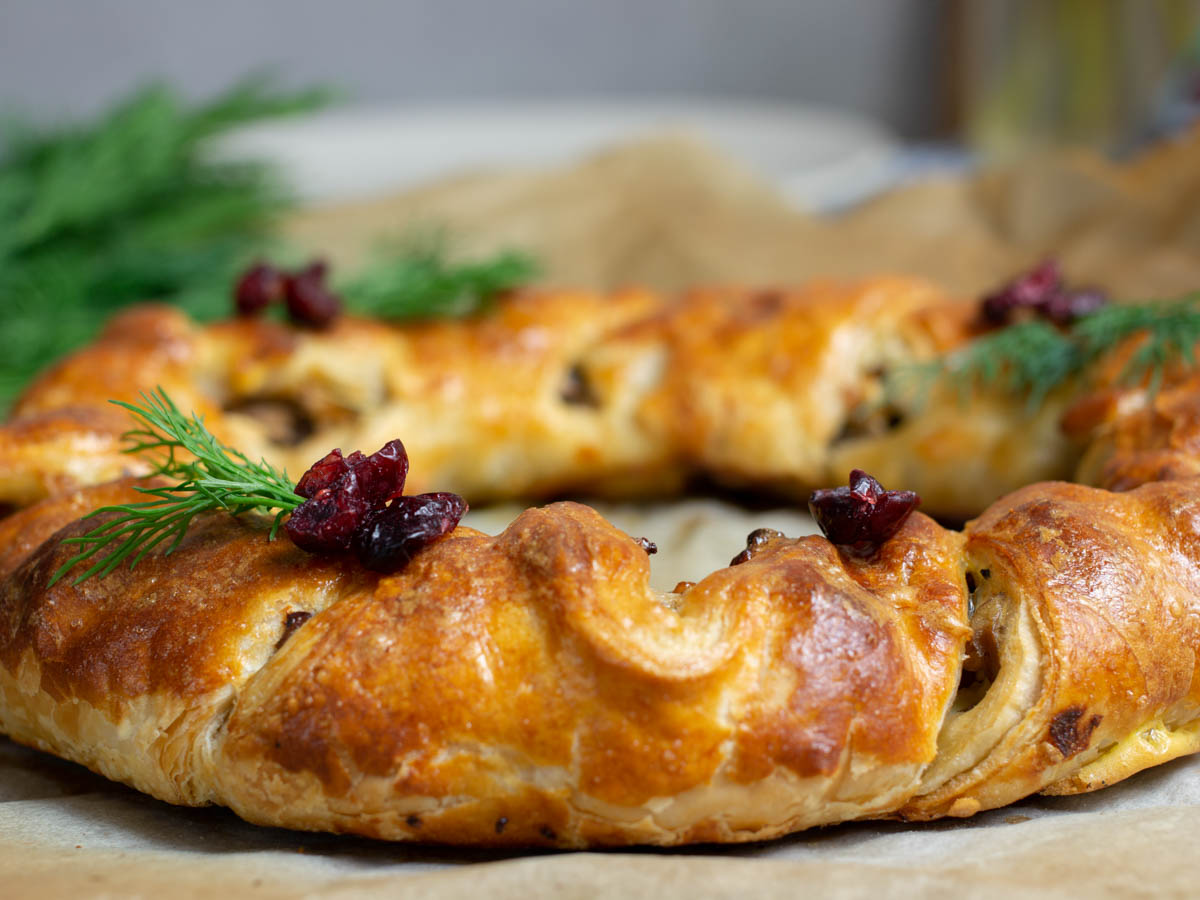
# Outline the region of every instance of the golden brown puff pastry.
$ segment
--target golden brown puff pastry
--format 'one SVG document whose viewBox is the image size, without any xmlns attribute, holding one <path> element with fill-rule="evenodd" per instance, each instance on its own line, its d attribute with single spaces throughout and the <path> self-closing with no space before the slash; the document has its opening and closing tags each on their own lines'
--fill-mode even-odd
<svg viewBox="0 0 1200 900">
<path fill-rule="evenodd" d="M 0 433 L 0 502 L 20 506 L 55 490 L 102 481 L 130 468 L 115 439 L 125 420 L 113 416 L 108 399 L 131 400 L 161 384 L 183 408 L 199 411 L 219 437 L 296 474 L 333 447 L 371 449 L 400 434 L 412 458 L 413 490 L 451 489 L 474 501 L 513 497 L 672 494 L 697 474 L 728 484 L 804 497 L 809 489 L 841 481 L 855 465 L 923 494 L 926 511 L 963 521 L 1002 494 L 1032 481 L 1070 476 L 1076 449 L 1058 429 L 1059 406 L 1053 399 L 1031 423 L 1022 402 L 983 394 L 965 405 L 953 388 L 928 403 L 895 403 L 883 389 L 887 372 L 929 358 L 970 336 L 973 306 L 953 302 L 926 283 L 897 277 L 773 291 L 703 290 L 669 301 L 635 289 L 604 297 L 586 293 L 519 293 L 474 318 L 403 327 L 345 317 L 323 333 L 260 320 L 239 320 L 201 327 L 167 308 L 143 308 L 120 316 L 96 343 L 65 360 L 32 385 Z"/>
<path fill-rule="evenodd" d="M 219 437 L 292 472 L 301 472 L 333 446 L 367 447 L 403 434 L 413 463 L 412 489 L 451 488 L 478 500 L 561 491 L 585 485 L 597 492 L 642 490 L 680 480 L 672 449 L 636 417 L 636 403 L 657 378 L 663 352 L 660 345 L 626 344 L 614 332 L 625 323 L 655 314 L 663 301 L 643 291 L 628 291 L 608 296 L 566 292 L 515 296 L 488 315 L 465 321 L 443 321 L 404 328 L 344 316 L 328 331 L 314 332 L 264 320 L 233 320 L 202 328 L 168 307 L 141 307 L 117 317 L 97 342 L 53 367 L 17 404 L 10 424 L 0 429 L 0 452 L 7 432 L 53 416 L 61 431 L 24 458 L 0 457 L 0 487 L 12 482 L 0 501 L 19 504 L 38 494 L 40 485 L 92 484 L 120 464 L 119 447 L 110 438 L 127 428 L 128 416 L 117 415 L 106 442 L 96 441 L 92 466 L 79 466 L 77 447 L 66 444 L 70 418 L 80 416 L 79 430 L 96 431 L 82 410 L 111 412 L 110 399 L 130 401 L 161 384 L 183 409 L 195 409 Z M 21 434 L 9 442 L 24 447 Z"/>
<path fill-rule="evenodd" d="M 1089 435 L 1091 440 L 1076 472 L 1076 480 L 1120 491 L 1153 481 L 1200 477 L 1200 375 L 1193 373 L 1176 373 L 1162 386 L 1153 390 L 1143 387 L 1102 389 L 1080 400 L 1067 413 L 1063 423 L 1069 432 Z"/>
<path fill-rule="evenodd" d="M 636 290 L 614 296 L 518 294 L 484 317 L 404 328 L 348 319 L 320 334 L 254 320 L 200 327 L 161 307 L 133 311 L 33 386 L 0 436 L 0 491 L 14 507 L 48 497 L 0 522 L 0 727 L 17 739 L 60 754 L 175 803 L 224 803 L 254 822 L 452 843 L 582 846 L 752 840 L 849 818 L 968 815 L 1033 793 L 1087 791 L 1200 747 L 1195 647 L 1200 645 L 1200 481 L 1193 474 L 1191 382 L 1173 382 L 1159 394 L 1112 390 L 1072 409 L 1060 435 L 1057 398 L 1031 426 L 1022 407 L 989 397 L 891 409 L 881 387 L 886 369 L 950 348 L 971 332 L 962 308 L 915 281 L 881 280 L 770 293 L 702 291 L 670 303 Z M 129 481 L 79 488 L 132 470 L 107 398 L 131 399 L 160 384 L 223 438 L 299 473 L 332 445 L 370 449 L 399 434 L 410 447 L 419 489 L 452 487 L 485 497 L 587 488 L 600 492 L 667 490 L 695 471 L 730 483 L 789 490 L 841 480 L 848 465 L 866 465 L 893 487 L 918 487 L 944 515 L 970 514 L 1016 482 L 1071 471 L 1075 449 L 1092 441 L 1078 475 L 1117 489 L 1169 477 L 1124 493 L 1040 482 L 998 501 L 960 535 L 918 514 L 871 559 L 852 558 L 820 538 L 770 540 L 747 560 L 672 594 L 651 591 L 642 547 L 585 508 L 566 503 L 527 512 L 496 538 L 462 528 L 421 552 L 401 574 L 381 579 L 342 559 L 310 557 L 283 540 L 266 542 L 263 524 L 217 516 L 199 522 L 175 554 L 75 586 L 45 587 L 90 508 L 136 496 Z"/>
<path fill-rule="evenodd" d="M 926 283 L 901 279 L 877 279 L 859 283 L 817 282 L 798 289 L 751 292 L 732 290 L 695 290 L 654 324 L 667 355 L 662 381 L 646 403 L 652 417 L 666 423 L 670 440 L 692 464 L 721 481 L 796 490 L 809 488 L 825 480 L 829 449 L 851 426 L 851 413 L 882 404 L 882 376 L 889 367 L 930 355 L 934 343 L 920 332 L 919 312 L 946 303 L 946 298 Z"/>
<path fill-rule="evenodd" d="M 1078 793 L 1114 783 L 1142 769 L 1200 749 L 1200 514 L 1200 479 L 1148 484 L 1125 494 L 1065 483 L 1033 484 L 996 503 L 966 529 L 965 561 L 973 589 L 972 642 L 968 683 L 942 729 L 936 762 L 925 774 L 920 795 L 901 812 L 911 818 L 969 814 L 1011 802 L 1033 792 Z"/>
<path fill-rule="evenodd" d="M 61 541 L 85 527 L 75 517 L 90 506 L 136 496 L 127 482 L 55 497 L 0 522 L 0 546 L 8 547 L 0 590 L 0 727 L 17 740 L 66 756 L 172 803 L 223 803 L 255 823 L 448 843 L 581 846 L 756 840 L 820 824 L 889 813 L 912 798 L 935 751 L 938 728 L 957 687 L 967 628 L 959 535 L 916 513 L 871 561 L 847 558 L 822 538 L 772 539 L 741 565 L 720 570 L 681 594 L 657 594 L 649 588 L 644 549 L 586 507 L 567 503 L 527 511 L 497 538 L 462 528 L 424 550 L 395 577 L 371 575 L 352 563 L 304 554 L 285 540 L 265 541 L 265 525 L 215 515 L 197 523 L 173 556 L 153 554 L 131 571 L 47 589 L 47 578 L 74 550 Z"/>
<path fill-rule="evenodd" d="M 967 816 L 1040 791 L 1071 793 L 1103 787 L 1147 767 L 1200 749 L 1200 479 L 1150 484 L 1124 494 L 1062 483 L 1034 484 L 995 504 L 960 535 L 917 513 L 869 559 L 856 558 L 818 537 L 769 539 L 741 561 L 673 594 L 650 590 L 645 550 L 586 507 L 565 503 L 527 511 L 495 538 L 462 527 L 424 550 L 400 574 L 381 578 L 343 559 L 305 555 L 285 540 L 266 541 L 266 522 L 211 515 L 194 526 L 173 556 L 154 553 L 133 570 L 47 589 L 47 578 L 74 550 L 61 542 L 88 526 L 76 519 L 84 510 L 137 496 L 128 480 L 47 499 L 0 522 L 0 728 L 16 739 L 77 761 L 173 803 L 223 803 L 255 823 L 459 844 L 593 846 L 763 839 L 810 826 L 867 817 Z"/>
</svg>

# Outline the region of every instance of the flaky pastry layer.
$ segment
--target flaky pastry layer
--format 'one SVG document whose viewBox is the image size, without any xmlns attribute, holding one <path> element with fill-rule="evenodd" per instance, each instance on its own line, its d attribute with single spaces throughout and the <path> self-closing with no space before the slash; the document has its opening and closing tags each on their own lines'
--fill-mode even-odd
<svg viewBox="0 0 1200 900">
<path fill-rule="evenodd" d="M 880 278 L 770 291 L 702 289 L 673 300 L 634 289 L 607 296 L 578 292 L 527 292 L 509 297 L 487 313 L 463 320 L 401 326 L 345 317 L 320 333 L 266 320 L 237 320 L 202 327 L 167 307 L 141 307 L 117 317 L 97 342 L 63 361 L 33 384 L 0 431 L 0 502 L 18 506 L 67 488 L 105 481 L 131 469 L 118 440 L 128 420 L 109 400 L 133 400 L 160 385 L 181 405 L 203 414 L 211 430 L 248 453 L 297 474 L 334 446 L 371 450 L 401 435 L 412 460 L 412 490 L 453 490 L 473 502 L 510 498 L 673 495 L 696 479 L 803 499 L 815 487 L 840 482 L 854 465 L 921 494 L 928 512 L 963 521 L 1003 494 L 1033 481 L 1069 476 L 1077 448 L 1057 428 L 1062 403 L 1053 397 L 1031 421 L 1023 401 L 981 394 L 967 408 L 956 388 L 941 386 L 928 401 L 887 388 L 890 375 L 957 344 L 972 332 L 973 311 L 917 279 Z"/>
<path fill-rule="evenodd" d="M 673 302 L 642 292 L 513 296 L 482 318 L 402 328 L 350 319 L 321 334 L 256 320 L 199 327 L 171 310 L 147 307 L 120 316 L 97 343 L 56 367 L 29 390 L 0 434 L 0 501 L 19 510 L 0 522 L 0 730 L 174 803 L 220 803 L 261 824 L 470 845 L 595 846 L 757 840 L 851 818 L 967 816 L 1035 792 L 1089 791 L 1200 747 L 1196 649 L 1200 644 L 1200 491 L 1192 439 L 1192 382 L 1174 378 L 1160 395 L 1114 390 L 1073 408 L 1060 430 L 1061 399 L 1029 419 L 1022 403 L 981 396 L 964 406 L 952 389 L 921 406 L 898 406 L 884 388 L 887 372 L 953 346 L 971 331 L 964 311 L 921 282 L 881 279 L 776 292 L 700 291 Z M 819 538 L 769 540 L 746 561 L 664 595 L 650 589 L 644 549 L 587 508 L 566 502 L 527 511 L 495 538 L 461 527 L 388 578 L 266 538 L 262 521 L 216 516 L 199 521 L 173 556 L 151 554 L 134 571 L 47 588 L 89 510 L 136 495 L 137 462 L 119 451 L 125 415 L 106 403 L 158 387 L 201 415 L 222 439 L 298 473 L 333 446 L 369 450 L 401 435 L 413 456 L 413 490 L 456 489 L 476 499 L 586 491 L 611 494 L 672 492 L 692 478 L 795 494 L 864 466 L 889 486 L 917 489 L 934 512 L 965 519 L 1010 490 L 958 533 L 918 513 L 872 557 L 859 559 Z M 1044 481 L 1068 473 L 1084 448 L 1079 475 L 1099 488 Z"/>
</svg>

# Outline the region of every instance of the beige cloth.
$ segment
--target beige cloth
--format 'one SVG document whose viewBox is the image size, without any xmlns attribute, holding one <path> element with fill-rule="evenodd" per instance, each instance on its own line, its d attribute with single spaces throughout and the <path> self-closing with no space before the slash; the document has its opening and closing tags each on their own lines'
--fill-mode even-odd
<svg viewBox="0 0 1200 900">
<path fill-rule="evenodd" d="M 813 278 L 897 274 L 924 276 L 966 296 L 976 296 L 1045 256 L 1058 257 L 1072 283 L 1102 285 L 1126 300 L 1172 295 L 1200 289 L 1200 126 L 1184 138 L 1119 167 L 1082 152 L 1043 157 L 974 177 L 934 179 L 906 186 L 832 219 L 802 214 L 725 158 L 683 138 L 662 138 L 610 152 L 572 168 L 547 172 L 513 172 L 467 176 L 413 192 L 304 213 L 289 225 L 292 238 L 337 262 L 356 261 L 381 239 L 433 224 L 446 226 L 465 252 L 515 246 L 533 251 L 546 265 L 546 283 L 593 287 L 639 284 L 671 292 L 698 283 L 742 283 L 756 286 L 799 282 Z"/>
<path fill-rule="evenodd" d="M 1200 758 L 1177 761 L 1095 794 L 1071 798 L 1035 798 L 970 819 L 921 824 L 859 822 L 760 845 L 667 852 L 515 855 L 452 851 L 257 828 L 222 810 L 173 808 L 68 764 L 0 740 L 0 897 L 262 897 L 621 897 L 918 897 L 1193 896 L 1200 892 Z M 354 261 L 378 238 L 430 223 L 446 223 L 464 252 L 511 245 L 532 250 L 546 262 L 546 281 L 603 287 L 638 282 L 670 291 L 698 282 L 780 283 L 822 276 L 901 272 L 928 276 L 970 297 L 1045 254 L 1059 255 L 1074 281 L 1099 283 L 1129 298 L 1180 293 L 1200 284 L 1200 132 L 1123 170 L 1086 156 L 1066 155 L 971 179 L 941 180 L 904 188 L 834 220 L 816 219 L 794 211 L 734 165 L 683 139 L 666 139 L 616 151 L 566 171 L 469 176 L 401 196 L 305 213 L 290 225 L 291 236 L 338 261 Z M 659 542 L 653 578 L 661 589 L 704 575 L 739 551 L 748 531 L 767 524 L 794 535 L 813 528 L 797 510 L 752 514 L 710 501 L 690 501 L 661 508 L 607 507 L 604 511 L 629 532 Z M 478 514 L 472 523 L 492 531 L 512 515 L 511 509 Z"/>
<path fill-rule="evenodd" d="M 1200 759 L 1183 760 L 1146 772 L 1106 791 L 1074 798 L 1036 798 L 968 820 L 922 824 L 862 823 L 829 828 L 762 845 L 669 852 L 505 855 L 384 844 L 360 839 L 258 828 L 240 821 L 227 810 L 174 808 L 57 760 L 0 741 L 0 894 L 6 898 L 119 896 L 142 897 L 390 897 L 503 898 L 564 897 L 684 898 L 733 897 L 1012 897 L 1069 897 L 1196 896 L 1200 882 Z"/>
</svg>

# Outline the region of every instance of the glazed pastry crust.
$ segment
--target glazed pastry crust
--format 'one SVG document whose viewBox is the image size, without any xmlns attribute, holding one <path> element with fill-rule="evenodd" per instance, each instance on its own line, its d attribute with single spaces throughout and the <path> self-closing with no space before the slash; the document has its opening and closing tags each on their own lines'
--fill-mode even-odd
<svg viewBox="0 0 1200 900">
<path fill-rule="evenodd" d="M 478 317 L 403 327 L 345 317 L 319 333 L 265 320 L 238 320 L 201 327 L 168 307 L 143 307 L 119 316 L 96 343 L 61 362 L 29 388 L 0 434 L 0 502 L 20 507 L 53 492 L 106 480 L 129 470 L 118 437 L 127 420 L 108 405 L 163 386 L 182 408 L 196 409 L 216 435 L 295 474 L 333 447 L 370 450 L 401 434 L 412 460 L 412 491 L 453 490 L 473 502 L 519 497 L 675 495 L 696 479 L 802 499 L 813 488 L 840 481 L 857 465 L 922 494 L 927 512 L 963 521 L 998 497 L 1031 481 L 1068 477 L 1078 448 L 1058 430 L 1059 405 L 1052 399 L 1031 426 L 1023 403 L 983 394 L 966 406 L 954 388 L 926 403 L 888 396 L 887 373 L 928 359 L 971 336 L 974 312 L 924 282 L 896 277 L 853 282 L 822 282 L 787 290 L 707 289 L 671 301 L 637 289 L 604 296 L 579 292 L 517 293 Z"/>
<path fill-rule="evenodd" d="M 1200 747 L 1200 493 L 1193 377 L 1174 373 L 1162 392 L 1109 387 L 1062 414 L 1064 399 L 1052 397 L 1036 419 L 1003 398 L 935 395 L 928 407 L 896 406 L 882 389 L 886 370 L 944 351 L 972 333 L 965 310 L 917 281 L 881 279 L 773 292 L 707 290 L 670 302 L 647 293 L 514 295 L 484 317 L 401 328 L 347 318 L 320 334 L 261 320 L 198 326 L 174 311 L 149 306 L 120 316 L 97 342 L 43 376 L 0 432 L 0 501 L 22 509 L 0 521 L 0 728 L 17 740 L 66 756 L 172 803 L 220 803 L 261 824 L 470 845 L 604 846 L 759 840 L 822 824 L 868 817 L 966 816 L 1032 794 L 1089 791 Z M 461 528 L 425 549 L 398 575 L 380 578 L 339 557 L 310 557 L 283 539 L 269 543 L 263 521 L 216 516 L 198 521 L 177 551 L 78 585 L 47 580 L 75 550 L 63 541 L 95 525 L 86 512 L 136 495 L 137 463 L 119 451 L 125 415 L 106 403 L 158 387 L 203 416 L 219 438 L 298 473 L 333 446 L 370 450 L 401 434 L 414 461 L 410 490 L 455 489 L 482 498 L 582 490 L 603 494 L 673 492 L 697 474 L 727 484 L 796 494 L 864 465 L 891 487 L 917 488 L 935 513 L 965 519 L 1008 490 L 960 533 L 917 513 L 870 558 L 855 557 L 819 538 L 769 540 L 745 560 L 672 594 L 651 591 L 644 549 L 585 507 L 565 502 L 527 511 L 496 538 Z M 1068 474 L 1085 447 L 1077 477 L 1099 488 L 1043 480 Z"/>
<path fill-rule="evenodd" d="M 1200 476 L 1200 375 L 1174 372 L 1160 389 L 1134 388 L 1109 388 L 1089 396 L 1068 411 L 1064 424 L 1067 429 L 1091 437 L 1087 451 L 1080 463 L 1077 476 L 1080 481 L 1122 491 L 1155 481 L 1185 479 Z"/>
<path fill-rule="evenodd" d="M 1062 483 L 1032 485 L 996 503 L 966 529 L 965 557 L 975 585 L 974 639 L 983 670 L 996 680 L 989 694 L 1003 694 L 1007 704 L 994 704 L 950 741 L 954 715 L 943 732 L 939 755 L 957 757 L 979 732 L 991 731 L 991 743 L 960 759 L 961 772 L 942 772 L 902 814 L 915 818 L 960 814 L 1007 804 L 1037 790 L 1068 794 L 1105 786 L 1151 765 L 1200 749 L 1196 739 L 1200 702 L 1200 670 L 1197 666 L 1200 625 L 1200 480 L 1148 484 L 1126 494 Z M 1032 661 L 1030 678 L 1007 681 L 997 676 L 1023 658 Z"/>
<path fill-rule="evenodd" d="M 193 527 L 174 556 L 148 558 L 133 571 L 46 589 L 48 575 L 73 551 L 61 540 L 79 531 L 78 510 L 131 493 L 128 486 L 108 486 L 53 500 L 4 520 L 9 535 L 69 523 L 12 569 L 3 584 L 0 660 L 0 725 L 16 739 L 59 753 L 173 803 L 225 803 L 252 822 L 450 843 L 580 846 L 757 840 L 811 826 L 888 812 L 912 797 L 935 748 L 938 725 L 954 693 L 967 632 L 964 591 L 955 569 L 962 538 L 917 514 L 873 561 L 849 560 L 821 538 L 774 539 L 743 564 L 718 571 L 682 594 L 658 595 L 648 587 L 648 561 L 641 547 L 586 507 L 567 503 L 527 511 L 497 538 L 461 528 L 421 553 L 401 574 L 379 579 L 342 560 L 307 556 L 283 540 L 266 542 L 262 526 L 213 516 Z M 313 612 L 293 634 L 284 633 L 287 614 Z"/>
<path fill-rule="evenodd" d="M 257 823 L 467 845 L 601 846 L 757 840 L 856 818 L 964 816 L 1038 792 L 1069 793 L 1098 788 L 1200 746 L 1200 689 L 1195 650 L 1200 638 L 1200 480 L 1152 483 L 1125 494 L 1060 483 L 1034 484 L 999 502 L 959 534 L 917 513 L 871 558 L 854 558 L 820 538 L 775 538 L 678 594 L 652 591 L 643 547 L 586 507 L 566 502 L 527 511 L 496 538 L 463 528 L 426 548 L 398 575 L 380 578 L 341 558 L 305 555 L 285 540 L 266 541 L 267 522 L 213 515 L 198 522 L 171 557 L 153 554 L 132 571 L 47 589 L 47 577 L 74 551 L 64 540 L 86 528 L 82 511 L 135 497 L 130 480 L 53 497 L 0 522 L 0 727 L 14 738 L 75 760 L 172 803 L 221 803 Z M 964 692 L 964 664 L 986 687 Z"/>
</svg>

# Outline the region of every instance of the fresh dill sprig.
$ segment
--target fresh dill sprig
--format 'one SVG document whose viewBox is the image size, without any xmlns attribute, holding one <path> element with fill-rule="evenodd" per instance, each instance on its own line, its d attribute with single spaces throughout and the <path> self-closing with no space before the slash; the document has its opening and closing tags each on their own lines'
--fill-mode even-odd
<svg viewBox="0 0 1200 900">
<path fill-rule="evenodd" d="M 1194 348 L 1200 340 L 1200 290 L 1176 299 L 1136 305 L 1115 305 L 1103 308 L 1079 320 L 1073 330 L 1082 344 L 1087 357 L 1083 366 L 1089 366 L 1135 335 L 1142 335 L 1143 339 L 1134 349 L 1120 376 L 1125 383 L 1147 380 L 1152 390 L 1157 389 L 1168 367 L 1178 362 L 1195 366 Z"/>
<path fill-rule="evenodd" d="M 93 338 L 114 311 L 128 304 L 153 300 L 176 304 L 201 321 L 221 318 L 231 311 L 231 288 L 239 272 L 255 257 L 296 253 L 272 234 L 282 214 L 293 206 L 291 193 L 269 164 L 222 159 L 212 154 L 212 140 L 237 127 L 267 118 L 317 109 L 330 99 L 328 90 L 280 92 L 261 79 L 249 79 L 206 104 L 190 106 L 162 85 L 142 89 L 89 124 L 47 132 L 11 124 L 0 128 L 0 336 L 0 412 L 7 408 L 25 384 L 48 364 Z M 473 313 L 498 293 L 528 281 L 537 271 L 530 257 L 512 251 L 473 261 L 451 259 L 442 236 L 435 233 L 382 254 L 362 273 L 338 285 L 352 311 L 392 319 L 426 318 Z"/>
<path fill-rule="evenodd" d="M 269 230 L 292 202 L 289 193 L 268 165 L 216 159 L 210 152 L 212 140 L 234 128 L 271 117 L 311 110 L 327 102 L 327 91 L 282 92 L 261 79 L 249 79 L 205 104 L 190 105 L 163 86 L 145 87 L 89 124 L 48 131 L 7 123 L 0 132 L 0 328 L 0 408 L 8 405 L 17 389 L 45 365 L 93 337 L 114 310 L 129 303 L 156 300 L 175 302 L 199 318 L 214 318 L 228 312 L 229 287 L 238 269 L 252 256 L 272 246 Z"/>
<path fill-rule="evenodd" d="M 338 286 L 349 310 L 364 315 L 393 320 L 462 316 L 481 310 L 498 294 L 529 282 L 538 273 L 538 266 L 531 256 L 515 251 L 501 251 L 491 256 L 469 261 L 452 260 L 444 234 L 434 233 L 416 236 L 390 252 L 381 252 L 365 270 Z"/>
<path fill-rule="evenodd" d="M 256 463 L 237 450 L 222 444 L 205 426 L 201 416 L 183 414 L 161 386 L 149 395 L 142 394 L 143 405 L 112 401 L 132 413 L 136 427 L 126 433 L 127 453 L 144 455 L 153 465 L 155 475 L 173 482 L 165 486 L 135 488 L 138 492 L 157 498 L 143 502 L 101 507 L 88 515 L 116 514 L 87 534 L 63 541 L 85 548 L 61 566 L 50 579 L 51 587 L 77 565 L 96 560 L 72 582 L 76 585 L 94 575 L 105 576 L 128 559 L 131 569 L 152 549 L 169 540 L 167 555 L 176 550 L 195 516 L 212 511 L 224 511 L 236 516 L 251 510 L 276 511 L 268 539 L 274 539 L 284 515 L 305 501 L 294 493 L 294 483 L 283 473 L 262 460 Z"/>
<path fill-rule="evenodd" d="M 1177 363 L 1195 365 L 1194 348 L 1200 340 L 1200 292 L 1173 299 L 1136 304 L 1109 305 L 1082 316 L 1063 329 L 1038 318 L 1018 323 L 985 335 L 938 359 L 906 369 L 899 369 L 888 379 L 890 396 L 920 405 L 937 383 L 949 384 L 965 397 L 978 388 L 1025 397 L 1031 411 L 1039 407 L 1049 394 L 1066 384 L 1085 377 L 1094 366 L 1131 340 L 1137 340 L 1117 380 L 1125 384 L 1144 382 L 1155 391 L 1168 368 Z"/>
</svg>

